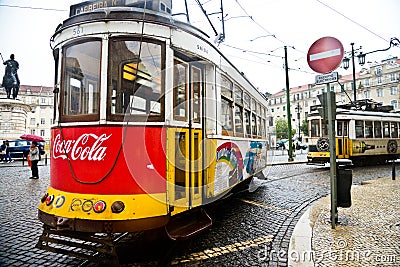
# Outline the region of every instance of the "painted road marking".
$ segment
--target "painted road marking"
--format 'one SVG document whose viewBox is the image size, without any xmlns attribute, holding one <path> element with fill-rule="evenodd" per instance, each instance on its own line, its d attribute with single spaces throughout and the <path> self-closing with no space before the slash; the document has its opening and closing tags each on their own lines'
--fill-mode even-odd
<svg viewBox="0 0 400 267">
<path fill-rule="evenodd" d="M 341 49 L 339 48 L 337 49 L 335 49 L 322 52 L 310 55 L 310 61 L 312 61 L 327 58 L 335 56 L 340 56 L 341 54 Z"/>
<path fill-rule="evenodd" d="M 266 209 L 272 210 L 288 214 L 289 214 L 293 213 L 289 210 L 288 210 L 281 208 L 268 205 L 265 205 L 267 204 L 252 201 L 243 199 L 239 199 L 243 202 L 254 205 L 262 207 Z"/>
<path fill-rule="evenodd" d="M 257 247 L 262 244 L 272 242 L 273 238 L 272 234 L 267 236 L 264 236 L 256 239 L 239 242 L 234 243 L 226 246 L 212 248 L 180 257 L 174 259 L 171 263 L 171 265 L 174 265 L 208 259 L 235 252 L 252 248 Z"/>
</svg>

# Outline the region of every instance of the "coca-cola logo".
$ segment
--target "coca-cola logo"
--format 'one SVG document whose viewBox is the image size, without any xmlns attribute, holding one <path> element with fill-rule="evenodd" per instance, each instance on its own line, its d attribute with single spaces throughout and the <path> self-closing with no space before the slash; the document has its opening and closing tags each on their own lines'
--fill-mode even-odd
<svg viewBox="0 0 400 267">
<path fill-rule="evenodd" d="M 103 143 L 110 138 L 112 134 L 103 134 L 99 136 L 91 133 L 87 133 L 83 134 L 75 140 L 69 140 L 61 139 L 61 135 L 59 134 L 54 138 L 52 155 L 54 159 L 60 158 L 67 159 L 67 155 L 70 160 L 79 160 L 100 161 L 104 159 L 106 155 L 107 146 L 104 146 Z"/>
</svg>

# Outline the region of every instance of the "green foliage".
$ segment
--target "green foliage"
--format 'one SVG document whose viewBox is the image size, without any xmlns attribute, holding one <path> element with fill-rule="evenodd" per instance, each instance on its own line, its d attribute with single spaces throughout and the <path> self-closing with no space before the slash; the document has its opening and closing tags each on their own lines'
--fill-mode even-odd
<svg viewBox="0 0 400 267">
<path fill-rule="evenodd" d="M 280 118 L 276 120 L 276 136 L 281 139 L 284 138 L 288 138 L 288 125 L 287 120 L 283 119 L 284 118 Z M 295 129 L 292 129 L 292 135 L 293 137 L 295 133 Z"/>
<path fill-rule="evenodd" d="M 307 120 L 303 120 L 302 123 L 301 128 L 300 126 L 300 130 L 302 134 L 303 135 L 308 136 L 308 127 L 309 125 Z"/>
</svg>

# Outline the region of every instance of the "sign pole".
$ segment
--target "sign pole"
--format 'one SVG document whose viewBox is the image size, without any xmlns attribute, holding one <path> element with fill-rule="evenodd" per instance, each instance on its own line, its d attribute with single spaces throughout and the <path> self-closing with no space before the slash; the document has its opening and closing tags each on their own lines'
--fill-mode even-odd
<svg viewBox="0 0 400 267">
<path fill-rule="evenodd" d="M 330 143 L 329 149 L 330 151 L 330 173 L 331 195 L 331 223 L 332 229 L 335 229 L 336 223 L 338 218 L 337 207 L 337 181 L 336 177 L 337 173 L 336 162 L 336 152 L 335 125 L 336 113 L 334 109 L 333 111 L 335 100 L 335 93 L 331 92 L 330 88 L 329 83 L 326 84 L 327 91 L 328 123 L 328 131 Z"/>
</svg>

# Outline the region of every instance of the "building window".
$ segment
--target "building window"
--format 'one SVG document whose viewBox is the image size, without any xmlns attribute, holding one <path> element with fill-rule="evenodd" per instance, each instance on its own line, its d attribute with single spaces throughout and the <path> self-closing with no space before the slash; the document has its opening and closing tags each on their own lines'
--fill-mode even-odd
<svg viewBox="0 0 400 267">
<path fill-rule="evenodd" d="M 390 95 L 397 95 L 397 87 L 391 87 L 390 90 Z"/>
<path fill-rule="evenodd" d="M 364 91 L 364 97 L 367 99 L 371 98 L 370 97 L 370 91 Z"/>
<path fill-rule="evenodd" d="M 370 86 L 369 79 L 365 79 L 364 81 L 364 85 L 367 87 L 368 86 Z"/>
<path fill-rule="evenodd" d="M 45 118 L 41 118 L 41 124 L 44 125 L 45 123 Z"/>
<path fill-rule="evenodd" d="M 46 98 L 41 98 L 41 104 L 46 104 Z"/>
<path fill-rule="evenodd" d="M 398 108 L 398 101 L 396 100 L 391 100 L 391 104 L 395 110 L 396 109 Z"/>
<path fill-rule="evenodd" d="M 31 129 L 30 132 L 31 134 L 35 134 L 35 129 Z"/>
<path fill-rule="evenodd" d="M 45 136 L 45 130 L 40 130 L 40 134 L 41 136 Z"/>
<path fill-rule="evenodd" d="M 31 118 L 30 121 L 30 125 L 35 125 L 36 123 L 36 119 L 35 118 Z"/>
<path fill-rule="evenodd" d="M 390 81 L 393 81 L 391 82 L 396 81 L 396 74 L 395 73 L 391 73 L 390 76 Z"/>
<path fill-rule="evenodd" d="M 382 84 L 382 77 L 380 76 L 378 77 L 377 78 L 377 82 L 378 84 Z"/>
<path fill-rule="evenodd" d="M 380 88 L 381 89 L 377 89 L 377 97 L 383 97 L 383 90 Z"/>
<path fill-rule="evenodd" d="M 381 67 L 377 67 L 375 70 L 376 75 L 381 75 L 382 73 L 382 68 Z"/>
</svg>

